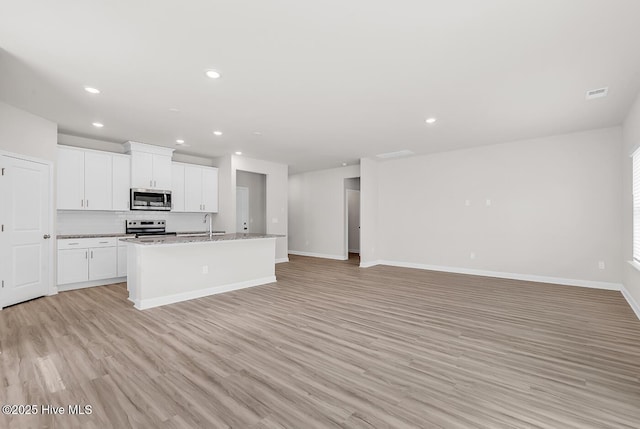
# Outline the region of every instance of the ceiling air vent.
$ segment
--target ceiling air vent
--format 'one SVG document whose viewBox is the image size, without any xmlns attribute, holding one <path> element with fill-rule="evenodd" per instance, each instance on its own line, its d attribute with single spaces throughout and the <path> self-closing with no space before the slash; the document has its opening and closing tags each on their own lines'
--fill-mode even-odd
<svg viewBox="0 0 640 429">
<path fill-rule="evenodd" d="M 602 87 L 604 88 L 600 88 L 587 91 L 585 99 L 590 100 L 605 97 L 608 93 L 608 87 Z"/>
<path fill-rule="evenodd" d="M 409 156 L 414 154 L 415 153 L 409 150 L 402 150 L 400 151 L 384 153 L 376 155 L 379 158 L 385 159 L 402 157 Z"/>
</svg>

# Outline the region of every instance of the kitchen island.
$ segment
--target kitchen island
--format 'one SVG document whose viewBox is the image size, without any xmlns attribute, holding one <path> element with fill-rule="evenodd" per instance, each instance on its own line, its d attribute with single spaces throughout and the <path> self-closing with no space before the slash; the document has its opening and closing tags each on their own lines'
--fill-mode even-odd
<svg viewBox="0 0 640 429">
<path fill-rule="evenodd" d="M 235 233 L 237 234 L 186 236 L 173 236 L 130 238 L 120 240 L 127 243 L 127 283 L 129 298 L 137 309 L 141 310 L 243 288 L 275 282 L 275 252 L 276 238 L 281 235 Z"/>
</svg>

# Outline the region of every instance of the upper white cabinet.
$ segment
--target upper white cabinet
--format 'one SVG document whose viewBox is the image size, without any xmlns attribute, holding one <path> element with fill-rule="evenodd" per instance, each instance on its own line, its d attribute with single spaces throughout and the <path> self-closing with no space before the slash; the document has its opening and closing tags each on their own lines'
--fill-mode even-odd
<svg viewBox="0 0 640 429">
<path fill-rule="evenodd" d="M 173 203 L 172 212 L 185 212 L 185 165 L 177 163 L 172 163 L 172 184 L 171 188 L 172 194 L 172 205 Z"/>
<path fill-rule="evenodd" d="M 113 176 L 112 165 L 112 156 L 105 152 L 91 152 L 87 151 L 84 155 L 84 172 L 85 194 L 85 209 L 90 210 L 112 210 L 112 180 Z"/>
<path fill-rule="evenodd" d="M 113 180 L 113 196 L 112 200 L 113 210 L 122 211 L 129 210 L 130 200 L 131 176 L 131 160 L 129 155 L 115 155 L 114 153 L 112 162 Z"/>
<path fill-rule="evenodd" d="M 172 165 L 171 160 L 174 149 L 155 146 L 134 142 L 127 142 L 125 145 L 126 151 L 131 154 L 131 186 L 134 188 L 140 188 L 169 190 L 172 186 Z"/>
<path fill-rule="evenodd" d="M 63 146 L 58 146 L 57 182 L 57 209 L 62 210 L 127 210 L 130 184 L 129 173 L 129 156 Z"/>
<path fill-rule="evenodd" d="M 57 180 L 57 209 L 79 210 L 84 209 L 85 201 L 84 161 L 84 151 L 82 150 L 63 147 L 58 147 Z"/>
<path fill-rule="evenodd" d="M 207 167 L 184 164 L 184 178 L 185 212 L 218 212 L 218 169 L 213 167 Z"/>
</svg>

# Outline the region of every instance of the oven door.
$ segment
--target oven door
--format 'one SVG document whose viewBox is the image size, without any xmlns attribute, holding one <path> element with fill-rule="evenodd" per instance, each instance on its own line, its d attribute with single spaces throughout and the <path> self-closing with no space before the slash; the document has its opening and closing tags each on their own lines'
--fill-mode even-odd
<svg viewBox="0 0 640 429">
<path fill-rule="evenodd" d="M 171 210 L 171 191 L 163 191 L 135 188 L 131 188 L 131 202 L 130 206 L 131 210 L 162 211 L 167 211 Z"/>
</svg>

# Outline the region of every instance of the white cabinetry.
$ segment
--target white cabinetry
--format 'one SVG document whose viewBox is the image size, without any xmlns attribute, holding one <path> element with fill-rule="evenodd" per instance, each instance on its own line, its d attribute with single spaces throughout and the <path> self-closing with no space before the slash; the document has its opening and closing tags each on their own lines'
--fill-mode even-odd
<svg viewBox="0 0 640 429">
<path fill-rule="evenodd" d="M 171 161 L 173 149 L 155 146 L 134 142 L 127 142 L 125 145 L 126 151 L 131 154 L 131 180 L 133 188 L 139 188 L 169 190 L 172 186 L 171 171 L 172 170 Z"/>
<path fill-rule="evenodd" d="M 128 156 L 78 148 L 58 146 L 57 185 L 57 210 L 127 210 L 128 206 L 130 182 L 130 174 L 129 169 L 130 161 Z"/>
<path fill-rule="evenodd" d="M 117 251 L 117 267 L 118 277 L 127 277 L 127 248 L 128 248 L 126 243 L 118 240 Z"/>
<path fill-rule="evenodd" d="M 119 275 L 118 262 L 119 256 L 117 238 L 111 237 L 104 238 L 92 238 L 64 239 L 58 240 L 58 284 L 64 290 L 110 283 L 107 279 L 116 279 Z"/>
<path fill-rule="evenodd" d="M 80 210 L 84 209 L 85 201 L 84 162 L 84 151 L 70 148 L 58 147 L 57 184 L 57 209 Z"/>
<path fill-rule="evenodd" d="M 113 155 L 113 195 L 112 202 L 113 210 L 122 211 L 129 210 L 131 181 L 131 163 L 130 156 L 126 155 Z"/>
<path fill-rule="evenodd" d="M 177 163 L 172 163 L 172 184 L 171 188 L 172 194 L 172 205 L 173 203 L 172 212 L 185 212 L 185 165 Z"/>
<path fill-rule="evenodd" d="M 206 167 L 191 165 L 184 165 L 185 212 L 211 212 L 216 213 L 218 210 L 218 169 L 213 167 Z"/>
</svg>

